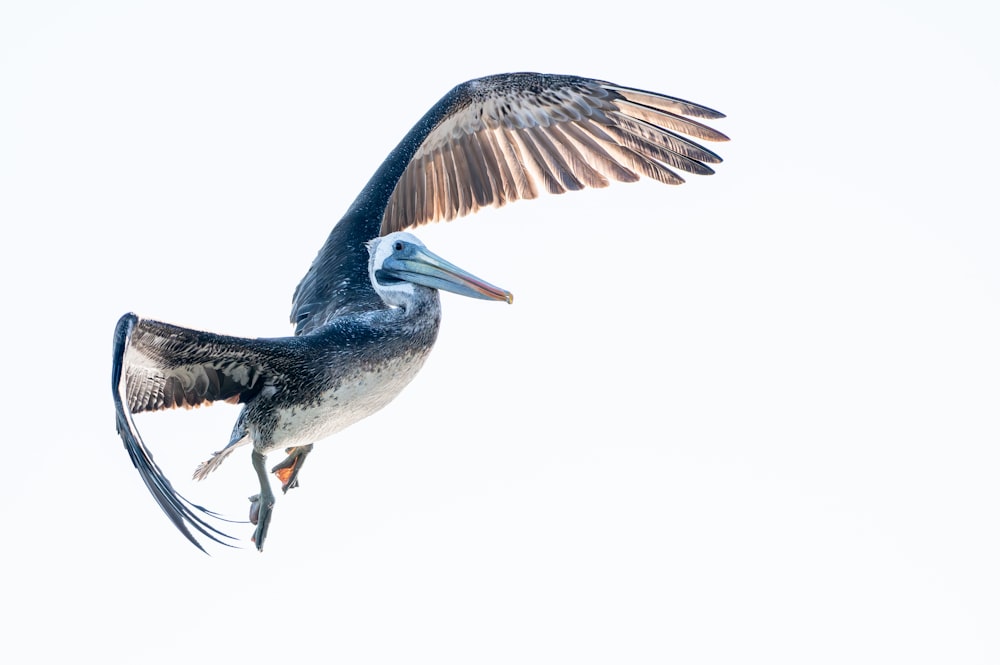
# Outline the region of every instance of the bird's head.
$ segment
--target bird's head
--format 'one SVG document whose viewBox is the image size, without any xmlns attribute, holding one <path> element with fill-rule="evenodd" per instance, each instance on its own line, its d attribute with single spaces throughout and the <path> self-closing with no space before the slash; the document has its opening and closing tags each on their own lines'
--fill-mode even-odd
<svg viewBox="0 0 1000 665">
<path fill-rule="evenodd" d="M 429 251 L 419 239 L 407 232 L 396 232 L 376 238 L 369 242 L 369 275 L 374 289 L 387 304 L 400 307 L 415 298 L 417 286 L 449 291 L 464 296 L 489 300 L 503 300 L 511 304 L 514 296 L 507 291 L 494 286 L 461 269 Z"/>
</svg>

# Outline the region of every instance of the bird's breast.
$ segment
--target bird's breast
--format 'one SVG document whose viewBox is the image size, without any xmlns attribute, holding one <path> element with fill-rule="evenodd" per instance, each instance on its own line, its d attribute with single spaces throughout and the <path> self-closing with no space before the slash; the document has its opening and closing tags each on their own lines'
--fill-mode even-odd
<svg viewBox="0 0 1000 665">
<path fill-rule="evenodd" d="M 339 369 L 330 381 L 313 395 L 276 409 L 274 426 L 267 449 L 312 443 L 330 436 L 380 410 L 393 400 L 414 377 L 423 364 L 428 354 L 429 349 L 388 358 L 344 371 Z"/>
</svg>

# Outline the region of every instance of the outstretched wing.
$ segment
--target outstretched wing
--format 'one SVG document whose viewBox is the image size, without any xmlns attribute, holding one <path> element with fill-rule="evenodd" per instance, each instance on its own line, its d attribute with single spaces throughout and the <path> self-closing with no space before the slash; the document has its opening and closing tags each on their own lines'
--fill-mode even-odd
<svg viewBox="0 0 1000 665">
<path fill-rule="evenodd" d="M 134 464 L 152 495 L 177 528 L 200 549 L 205 550 L 188 527 L 217 542 L 229 545 L 223 538 L 232 539 L 207 521 L 222 518 L 201 506 L 191 503 L 176 491 L 155 462 L 137 429 L 132 416 L 138 412 L 180 407 L 193 407 L 219 400 L 244 403 L 260 391 L 270 374 L 255 346 L 266 344 L 264 340 L 250 340 L 191 330 L 126 314 L 119 320 L 114 335 L 112 385 L 118 432 Z"/>
<path fill-rule="evenodd" d="M 500 206 L 519 199 L 535 199 L 541 192 L 556 193 L 608 186 L 612 181 L 633 182 L 645 176 L 670 185 L 684 182 L 677 170 L 703 175 L 714 173 L 708 165 L 721 162 L 721 157 L 681 134 L 708 141 L 728 140 L 723 134 L 686 116 L 715 119 L 723 117 L 720 112 L 676 98 L 581 77 L 523 73 L 487 77 L 460 85 L 446 114 L 420 143 L 397 182 L 383 214 L 381 235 L 430 222 L 451 220 L 477 211 L 483 206 Z"/>
<path fill-rule="evenodd" d="M 456 219 L 486 206 L 500 206 L 519 199 L 532 199 L 544 192 L 560 193 L 648 177 L 667 184 L 682 184 L 681 172 L 708 175 L 721 158 L 696 141 L 727 141 L 727 136 L 692 118 L 717 119 L 725 116 L 713 109 L 674 97 L 578 76 L 526 73 L 489 76 L 460 84 L 443 97 L 413 128 L 387 158 L 331 233 L 294 295 L 291 319 L 300 335 L 346 312 L 383 306 L 368 283 L 366 243 L 374 237 L 436 221 Z"/>
<path fill-rule="evenodd" d="M 125 394 L 129 411 L 135 413 L 180 407 L 193 408 L 220 400 L 232 403 L 246 402 L 260 390 L 265 369 L 250 346 L 256 341 L 193 330 L 152 320 L 140 319 L 133 314 L 127 314 L 119 321 L 118 332 L 125 332 L 124 362 L 125 366 Z"/>
</svg>

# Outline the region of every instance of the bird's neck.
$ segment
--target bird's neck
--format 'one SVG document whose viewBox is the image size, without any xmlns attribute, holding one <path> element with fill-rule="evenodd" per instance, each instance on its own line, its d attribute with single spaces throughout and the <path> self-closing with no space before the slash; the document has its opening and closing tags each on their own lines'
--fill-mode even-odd
<svg viewBox="0 0 1000 665">
<path fill-rule="evenodd" d="M 418 329 L 432 330 L 436 333 L 441 317 L 441 308 L 439 294 L 437 290 L 421 287 L 415 287 L 411 296 L 386 312 L 397 324 L 412 328 L 415 332 Z"/>
</svg>

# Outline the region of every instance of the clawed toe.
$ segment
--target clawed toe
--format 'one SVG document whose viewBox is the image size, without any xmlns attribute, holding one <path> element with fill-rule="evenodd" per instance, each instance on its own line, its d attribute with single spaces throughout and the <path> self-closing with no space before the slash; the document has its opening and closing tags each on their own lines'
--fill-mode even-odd
<svg viewBox="0 0 1000 665">
<path fill-rule="evenodd" d="M 260 494 L 256 494 L 247 498 L 251 503 L 249 514 L 249 521 L 254 525 L 258 525 L 260 510 Z"/>
</svg>

